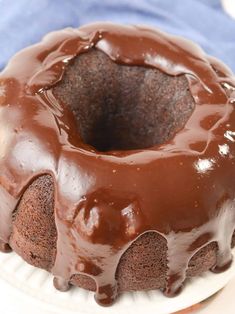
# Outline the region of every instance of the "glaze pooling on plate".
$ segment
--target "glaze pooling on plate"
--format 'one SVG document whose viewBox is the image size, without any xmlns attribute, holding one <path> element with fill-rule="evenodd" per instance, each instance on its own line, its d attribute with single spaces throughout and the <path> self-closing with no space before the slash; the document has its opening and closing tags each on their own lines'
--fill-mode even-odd
<svg viewBox="0 0 235 314">
<path fill-rule="evenodd" d="M 235 145 L 234 76 L 220 61 L 206 55 L 199 47 L 187 40 L 145 27 L 135 26 L 121 26 L 106 23 L 85 26 L 78 29 L 67 29 L 48 34 L 42 42 L 24 50 L 14 57 L 0 76 L 0 193 L 1 197 L 0 214 L 0 237 L 3 243 L 1 247 L 8 243 L 11 233 L 12 214 L 21 196 L 34 179 L 44 174 L 51 174 L 55 185 L 55 218 L 57 230 L 57 253 L 53 271 L 56 285 L 64 291 L 72 275 L 80 273 L 88 275 L 96 281 L 97 289 L 95 296 L 98 303 L 105 305 L 111 304 L 116 298 L 118 291 L 115 275 L 120 258 L 135 240 L 148 231 L 159 232 L 168 242 L 168 270 L 165 294 L 171 296 L 179 292 L 186 277 L 186 271 L 190 259 L 198 250 L 211 242 L 216 241 L 218 245 L 217 262 L 212 271 L 216 272 L 226 270 L 231 263 L 231 240 L 235 224 L 235 166 L 234 161 Z M 115 62 L 121 64 L 154 67 L 172 76 L 186 75 L 196 108 L 182 130 L 166 143 L 145 149 L 99 152 L 82 141 L 70 112 L 55 96 L 51 88 L 62 79 L 66 66 L 77 56 L 94 48 L 101 50 Z"/>
</svg>

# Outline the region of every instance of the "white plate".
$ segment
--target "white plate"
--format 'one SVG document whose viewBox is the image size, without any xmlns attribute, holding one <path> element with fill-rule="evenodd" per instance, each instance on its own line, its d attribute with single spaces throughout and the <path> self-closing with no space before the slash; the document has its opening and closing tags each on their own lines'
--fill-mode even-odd
<svg viewBox="0 0 235 314">
<path fill-rule="evenodd" d="M 226 285 L 235 275 L 235 262 L 228 271 L 220 274 L 213 274 L 209 272 L 198 278 L 193 279 L 188 282 L 180 295 L 174 298 L 165 298 L 160 291 L 124 293 L 113 306 L 106 308 L 98 306 L 94 300 L 94 293 L 78 288 L 71 289 L 69 292 L 63 293 L 54 289 L 52 282 L 52 275 L 42 270 L 33 267 L 24 262 L 21 258 L 14 253 L 10 254 L 0 254 L 0 292 L 4 290 L 5 294 L 9 300 L 1 298 L 1 309 L 4 302 L 8 305 L 5 305 L 6 313 L 10 314 L 17 313 L 32 314 L 32 308 L 34 314 L 40 313 L 47 314 L 122 314 L 141 314 L 145 313 L 152 314 L 168 314 L 188 307 L 204 300 L 218 291 Z M 17 301 L 19 311 L 15 312 L 11 311 L 6 312 L 11 306 L 10 300 L 14 300 L 15 305 Z"/>
</svg>

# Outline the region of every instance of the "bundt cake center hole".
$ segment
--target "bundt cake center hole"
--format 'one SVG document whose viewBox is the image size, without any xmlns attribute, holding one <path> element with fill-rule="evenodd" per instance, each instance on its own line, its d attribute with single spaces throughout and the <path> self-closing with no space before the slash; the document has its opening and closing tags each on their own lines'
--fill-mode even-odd
<svg viewBox="0 0 235 314">
<path fill-rule="evenodd" d="M 109 57 L 99 50 L 94 49 L 75 58 L 66 70 L 62 81 L 54 89 L 55 95 L 72 110 L 76 120 L 78 131 L 84 142 L 100 151 L 142 149 L 163 143 L 173 137 L 176 132 L 182 128 L 192 113 L 194 106 L 194 101 L 190 93 L 187 79 L 183 76 L 172 77 L 157 69 L 138 66 L 119 65 L 112 61 Z"/>
</svg>

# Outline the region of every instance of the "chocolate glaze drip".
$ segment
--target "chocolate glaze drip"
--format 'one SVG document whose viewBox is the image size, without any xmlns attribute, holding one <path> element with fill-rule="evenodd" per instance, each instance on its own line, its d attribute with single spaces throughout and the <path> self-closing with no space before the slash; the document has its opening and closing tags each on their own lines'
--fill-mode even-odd
<svg viewBox="0 0 235 314">
<path fill-rule="evenodd" d="M 42 42 L 19 53 L 13 58 L 0 76 L 0 228 L 1 248 L 6 248 L 11 234 L 12 214 L 20 197 L 35 178 L 46 173 L 53 177 L 55 186 L 55 217 L 58 235 L 56 260 L 52 271 L 55 276 L 55 285 L 62 290 L 68 289 L 71 276 L 78 273 L 87 275 L 95 279 L 97 286 L 95 298 L 101 305 L 110 305 L 115 299 L 118 292 L 115 274 L 121 256 L 139 236 L 148 231 L 155 231 L 164 236 L 168 244 L 168 271 L 165 295 L 173 296 L 180 290 L 184 281 L 189 260 L 202 247 L 213 241 L 218 243 L 217 263 L 212 271 L 224 271 L 231 263 L 231 239 L 235 225 L 235 113 L 234 109 L 235 95 L 235 82 L 232 74 L 220 61 L 205 55 L 198 46 L 182 38 L 171 36 L 159 31 L 144 27 L 107 24 L 95 24 L 76 29 L 67 29 L 48 34 Z M 186 75 L 196 105 L 193 113 L 183 129 L 166 143 L 142 150 L 100 152 L 83 142 L 69 113 L 54 96 L 50 87 L 60 81 L 68 63 L 76 56 L 94 47 L 102 51 L 116 63 L 154 67 L 170 75 Z"/>
</svg>

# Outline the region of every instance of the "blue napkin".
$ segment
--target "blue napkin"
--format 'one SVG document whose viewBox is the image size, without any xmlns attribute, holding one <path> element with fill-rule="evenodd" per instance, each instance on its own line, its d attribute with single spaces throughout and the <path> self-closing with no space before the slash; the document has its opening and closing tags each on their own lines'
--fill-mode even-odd
<svg viewBox="0 0 235 314">
<path fill-rule="evenodd" d="M 235 71 L 235 21 L 224 12 L 222 8 L 219 0 L 38 0 L 0 0 L 0 69 L 3 68 L 11 56 L 24 47 L 39 41 L 41 37 L 50 31 L 70 26 L 77 27 L 82 24 L 97 21 L 110 21 L 122 23 L 141 24 L 145 24 L 159 27 L 164 30 L 178 35 L 182 35 L 193 40 L 201 45 L 208 53 L 217 57 L 222 60 Z"/>
</svg>

